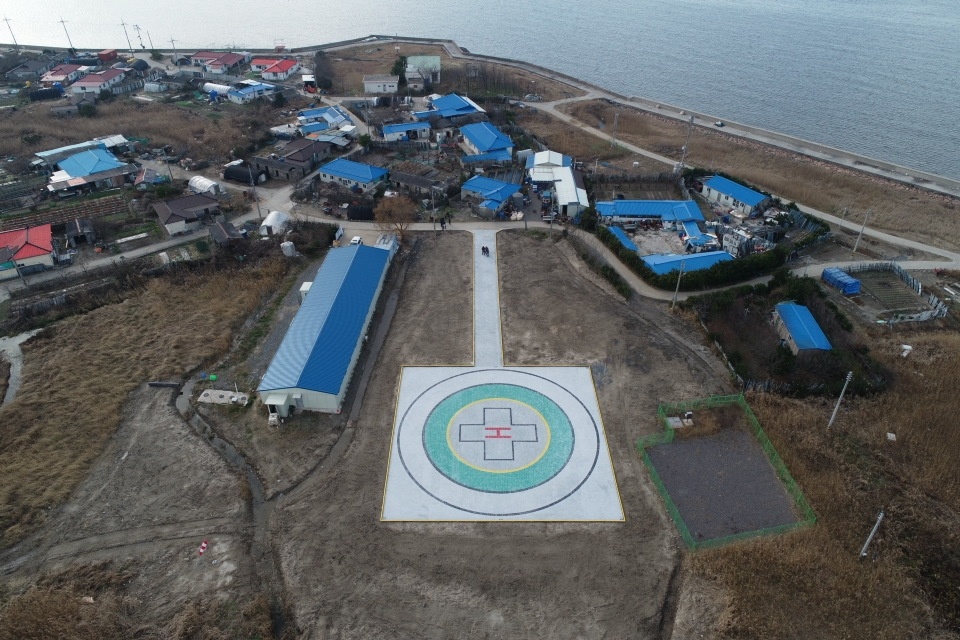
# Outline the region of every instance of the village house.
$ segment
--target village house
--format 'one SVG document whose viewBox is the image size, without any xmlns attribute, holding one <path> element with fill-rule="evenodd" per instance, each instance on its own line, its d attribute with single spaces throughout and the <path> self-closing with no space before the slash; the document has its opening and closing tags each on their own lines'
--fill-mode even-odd
<svg viewBox="0 0 960 640">
<path fill-rule="evenodd" d="M 824 333 L 807 307 L 791 302 L 784 302 L 776 305 L 773 314 L 774 324 L 781 339 L 795 356 L 805 352 L 832 350 L 832 346 Z"/>
<path fill-rule="evenodd" d="M 63 64 L 55 67 L 47 72 L 40 78 L 40 82 L 49 86 L 55 83 L 59 83 L 66 86 L 84 76 L 88 69 L 88 67 L 77 65 Z"/>
<path fill-rule="evenodd" d="M 342 158 L 339 158 L 320 167 L 318 177 L 321 182 L 333 183 L 342 185 L 355 190 L 369 191 L 387 178 L 388 171 L 383 168 L 356 162 Z"/>
<path fill-rule="evenodd" d="M 265 80 L 282 82 L 286 80 L 300 69 L 299 63 L 293 59 L 284 59 L 277 62 L 273 65 L 263 70 L 261 77 Z"/>
<path fill-rule="evenodd" d="M 373 94 L 396 93 L 398 89 L 399 81 L 399 76 L 393 75 L 368 75 L 363 77 L 364 94 Z"/>
<path fill-rule="evenodd" d="M 99 93 L 104 90 L 108 90 L 122 82 L 124 75 L 124 71 L 117 69 L 110 69 L 100 72 L 88 74 L 73 84 L 71 88 L 74 93 L 92 92 Z"/>
<path fill-rule="evenodd" d="M 431 126 L 429 122 L 409 122 L 404 123 L 384 125 L 382 129 L 383 137 L 385 141 L 430 140 Z"/>
<path fill-rule="evenodd" d="M 323 159 L 329 155 L 331 146 L 329 143 L 302 138 L 291 142 L 281 150 L 268 156 L 259 156 L 252 159 L 252 164 L 258 174 L 267 173 L 271 178 L 295 181 L 308 175 L 319 163 Z"/>
<path fill-rule="evenodd" d="M 440 83 L 441 57 L 436 55 L 416 55 L 414 56 L 408 56 L 406 62 L 406 77 L 409 83 L 411 73 L 418 75 L 422 78 L 427 85 Z"/>
<path fill-rule="evenodd" d="M 46 224 L 35 227 L 0 232 L 0 280 L 17 277 L 18 271 L 22 275 L 44 270 L 54 266 L 58 258 L 56 246 L 53 242 L 51 224 Z"/>
<path fill-rule="evenodd" d="M 261 98 L 271 98 L 278 91 L 276 86 L 251 80 L 245 80 L 236 86 L 227 93 L 227 99 L 231 102 L 238 104 L 247 104 Z"/>
<path fill-rule="evenodd" d="M 551 150 L 546 150 L 534 154 L 528 157 L 526 163 L 527 174 L 532 182 L 552 185 L 554 204 L 559 214 L 574 218 L 590 205 L 581 175 L 573 169 L 572 158 Z"/>
<path fill-rule="evenodd" d="M 715 202 L 724 207 L 730 207 L 742 216 L 748 216 L 762 211 L 770 203 L 770 199 L 763 194 L 721 176 L 713 176 L 703 183 L 702 195 L 710 201 Z"/>
<path fill-rule="evenodd" d="M 483 176 L 474 176 L 461 186 L 461 199 L 479 201 L 479 214 L 484 216 L 491 217 L 499 213 L 515 193 L 519 192 L 521 188 L 518 184 L 509 183 Z"/>
<path fill-rule="evenodd" d="M 49 178 L 47 189 L 52 192 L 84 190 L 88 191 L 122 186 L 126 181 L 127 176 L 137 173 L 137 166 L 122 162 L 104 148 L 91 148 L 62 158 L 56 162 L 57 169 Z"/>
<path fill-rule="evenodd" d="M 35 81 L 58 64 L 62 58 L 44 56 L 39 58 L 26 61 L 15 67 L 6 73 L 5 77 L 8 82 L 18 82 Z"/>
<path fill-rule="evenodd" d="M 456 116 L 460 116 L 485 113 L 485 110 L 467 97 L 463 97 L 454 93 L 439 97 L 430 102 L 430 109 L 426 111 L 414 112 L 414 116 L 419 120 L 428 120 L 434 117 L 447 118 L 452 118 Z"/>
<path fill-rule="evenodd" d="M 460 131 L 463 137 L 463 147 L 466 155 L 463 159 L 464 162 L 509 162 L 512 158 L 513 144 L 512 140 L 493 125 L 488 122 L 482 122 L 461 127 Z"/>
<path fill-rule="evenodd" d="M 195 194 L 153 204 L 153 209 L 157 214 L 160 222 L 170 236 L 193 231 L 200 227 L 202 220 L 219 213 L 219 203 L 216 198 L 201 194 Z"/>
</svg>

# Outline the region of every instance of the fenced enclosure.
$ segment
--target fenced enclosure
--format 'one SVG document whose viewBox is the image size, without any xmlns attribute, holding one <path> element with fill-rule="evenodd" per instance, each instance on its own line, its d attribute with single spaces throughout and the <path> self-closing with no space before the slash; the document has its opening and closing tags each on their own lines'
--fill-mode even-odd
<svg viewBox="0 0 960 640">
<path fill-rule="evenodd" d="M 949 311 L 947 305 L 932 293 L 924 295 L 922 283 L 895 262 L 878 262 L 874 263 L 862 263 L 844 268 L 847 273 L 856 274 L 866 292 L 881 303 L 891 314 L 886 320 L 888 324 L 925 321 L 946 316 Z M 890 287 L 889 283 L 885 283 L 882 276 L 888 274 L 895 277 L 904 284 L 905 288 Z M 882 277 L 872 278 L 869 274 L 877 274 Z"/>
<path fill-rule="evenodd" d="M 778 534 L 813 525 L 816 521 L 815 514 L 742 395 L 724 395 L 677 403 L 661 404 L 658 408 L 658 418 L 665 430 L 638 440 L 637 446 L 647 468 L 684 543 L 691 549 L 709 548 L 759 536 Z M 694 465 L 685 457 L 692 446 L 668 452 L 668 448 L 677 444 L 677 429 L 670 427 L 667 418 L 729 407 L 741 411 L 746 433 L 736 428 L 720 429 L 717 433 L 705 436 L 693 435 L 681 438 L 705 453 Z M 712 485 L 708 477 L 712 466 L 720 476 L 731 475 L 749 466 L 750 473 L 734 480 L 750 480 L 731 485 L 727 478 Z M 741 526 L 748 527 L 755 522 L 769 522 L 764 526 L 737 531 Z M 728 510 L 731 489 L 737 495 L 733 510 Z M 731 452 L 739 457 L 736 464 L 731 464 Z M 725 528 L 736 532 L 713 535 Z M 717 497 L 725 493 L 726 502 Z"/>
</svg>

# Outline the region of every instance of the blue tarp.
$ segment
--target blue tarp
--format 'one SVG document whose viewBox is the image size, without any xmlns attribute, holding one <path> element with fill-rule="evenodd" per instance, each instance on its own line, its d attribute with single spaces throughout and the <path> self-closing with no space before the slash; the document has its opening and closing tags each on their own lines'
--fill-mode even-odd
<svg viewBox="0 0 960 640">
<path fill-rule="evenodd" d="M 845 295 L 855 295 L 861 293 L 861 282 L 837 267 L 824 269 L 822 273 L 822 278 L 824 282 L 838 290 Z"/>
</svg>

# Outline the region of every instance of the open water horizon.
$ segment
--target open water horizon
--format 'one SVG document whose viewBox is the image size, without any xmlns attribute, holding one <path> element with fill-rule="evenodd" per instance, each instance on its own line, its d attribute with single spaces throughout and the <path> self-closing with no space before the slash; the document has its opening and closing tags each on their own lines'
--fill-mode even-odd
<svg viewBox="0 0 960 640">
<path fill-rule="evenodd" d="M 172 0 L 156 5 L 97 0 L 74 4 L 62 0 L 12 3 L 3 10 L 20 45 L 67 47 L 69 38 L 77 49 L 127 48 L 127 36 L 134 48 L 171 50 L 171 37 L 180 51 L 204 48 L 270 48 L 279 42 L 294 48 L 381 34 L 454 40 L 470 52 L 521 60 L 549 68 L 628 96 L 640 96 L 960 180 L 960 14 L 954 0 L 926 0 L 922 3 L 904 3 L 893 0 L 647 0 L 538 3 L 531 0 L 486 0 L 482 5 L 468 0 L 357 0 L 320 6 L 305 0 L 281 0 L 267 5 L 249 0 L 195 2 Z"/>
</svg>

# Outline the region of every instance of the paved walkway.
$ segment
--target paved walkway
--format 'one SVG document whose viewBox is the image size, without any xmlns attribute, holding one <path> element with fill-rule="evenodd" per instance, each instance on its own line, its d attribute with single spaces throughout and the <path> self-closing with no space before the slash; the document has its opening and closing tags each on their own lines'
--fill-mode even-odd
<svg viewBox="0 0 960 640">
<path fill-rule="evenodd" d="M 474 367 L 503 367 L 502 343 L 499 298 L 499 281 L 496 245 L 496 229 L 478 229 L 473 231 L 474 292 Z M 483 246 L 489 248 L 489 255 L 484 255 L 482 251 Z"/>
</svg>

